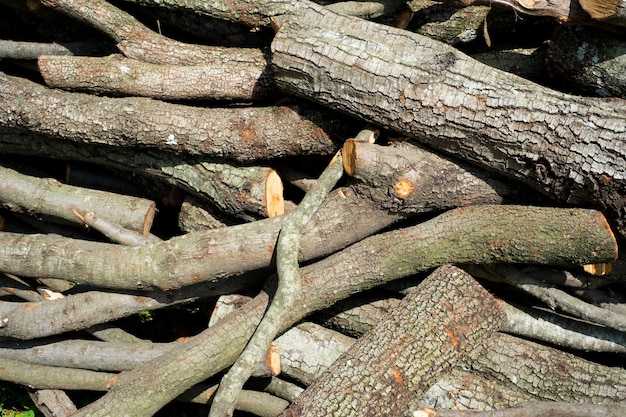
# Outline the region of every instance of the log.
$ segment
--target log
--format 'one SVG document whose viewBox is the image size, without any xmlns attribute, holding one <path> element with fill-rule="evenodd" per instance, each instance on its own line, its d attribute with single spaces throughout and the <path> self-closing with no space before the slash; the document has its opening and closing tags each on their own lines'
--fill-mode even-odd
<svg viewBox="0 0 626 417">
<path fill-rule="evenodd" d="M 282 181 L 274 169 L 260 165 L 237 165 L 232 163 L 213 161 L 162 151 L 128 152 L 125 148 L 94 144 L 87 145 L 30 133 L 26 131 L 0 127 L 0 149 L 8 153 L 31 156 L 46 155 L 51 158 L 86 162 L 90 164 L 98 164 L 120 170 L 124 176 L 138 174 L 163 180 L 170 184 L 206 201 L 227 216 L 246 221 L 250 221 L 263 217 L 269 217 L 284 210 L 284 200 L 282 194 Z"/>
<path fill-rule="evenodd" d="M 393 211 L 401 211 L 405 213 L 424 213 L 434 206 L 444 209 L 476 204 L 500 204 L 508 197 L 512 198 L 519 193 L 514 184 L 506 184 L 494 175 L 464 164 L 445 159 L 410 143 L 395 143 L 390 146 L 382 146 L 366 143 L 360 143 L 354 140 L 347 140 L 344 144 L 342 152 L 344 156 L 344 168 L 347 174 L 368 185 L 368 197 L 382 208 Z"/>
<path fill-rule="evenodd" d="M 565 259 L 571 251 L 574 236 L 578 236 L 578 244 L 589 245 L 587 233 L 578 233 L 571 227 L 583 224 L 571 216 L 584 213 L 568 210 L 489 206 L 471 206 L 451 211 L 412 228 L 396 230 L 370 237 L 322 260 L 302 268 L 302 294 L 282 326 L 284 330 L 309 315 L 357 292 L 366 290 L 390 281 L 451 262 L 493 263 L 499 260 L 510 262 L 526 262 L 533 257 L 533 262 L 557 264 L 588 261 L 580 255 L 616 257 L 613 236 L 608 236 L 610 244 L 606 252 L 597 247 L 576 251 L 573 259 Z M 269 297 L 263 292 L 239 310 L 239 314 L 233 314 L 188 341 L 184 347 L 176 347 L 165 355 L 134 370 L 120 375 L 119 381 L 105 396 L 79 411 L 75 417 L 103 417 L 127 412 L 129 417 L 150 415 L 191 386 L 202 381 L 227 367 L 235 360 L 246 344 L 265 311 Z M 150 384 L 153 394 L 148 402 L 140 399 L 146 384 Z M 482 244 L 467 240 L 472 237 L 484 239 Z M 586 215 L 598 216 L 598 212 L 584 211 Z M 509 235 L 497 238 L 503 231 Z M 541 231 L 540 225 L 547 227 Z"/>
<path fill-rule="evenodd" d="M 33 82 L 0 73 L 0 126 L 27 129 L 34 133 L 51 136 L 70 141 L 149 149 L 167 150 L 190 155 L 212 156 L 244 162 L 249 162 L 293 155 L 333 155 L 336 150 L 337 134 L 346 136 L 346 125 L 340 125 L 338 119 L 329 117 L 328 113 L 316 109 L 293 106 L 235 108 L 200 108 L 162 102 L 145 98 L 110 98 L 58 91 L 45 88 Z"/>
<path fill-rule="evenodd" d="M 604 97 L 613 97 L 626 98 L 626 48 L 623 41 L 623 37 L 609 33 L 604 33 L 581 27 L 561 27 L 556 31 L 547 49 L 546 58 L 548 68 L 560 85 L 581 93 Z"/>
<path fill-rule="evenodd" d="M 224 100 L 239 101 L 266 100 L 276 95 L 274 83 L 262 53 L 259 50 L 257 59 L 242 59 L 241 53 L 233 52 L 231 60 L 203 65 L 173 65 L 153 64 L 114 55 L 106 57 L 41 56 L 38 60 L 38 67 L 48 87 L 116 96 L 139 96 L 165 100 Z"/>
<path fill-rule="evenodd" d="M 15 212 L 27 213 L 33 215 L 42 215 L 50 220 L 60 221 L 66 223 L 82 225 L 82 221 L 74 214 L 73 210 L 98 213 L 98 215 L 120 224 L 122 226 L 146 236 L 149 234 L 156 212 L 156 204 L 150 200 L 97 190 L 92 190 L 68 185 L 51 178 L 40 178 L 29 175 L 25 175 L 7 167 L 0 166 L 0 206 Z"/>
<path fill-rule="evenodd" d="M 454 367 L 457 361 L 485 340 L 504 322 L 505 314 L 493 297 L 464 271 L 452 266 L 442 266 L 427 278 L 395 309 L 375 328 L 348 348 L 321 377 L 315 380 L 281 416 L 340 416 L 401 415 L 406 409 L 412 397 L 421 395 L 442 375 Z"/>
<path fill-rule="evenodd" d="M 566 352 L 497 332 L 492 337 L 489 342 L 470 352 L 467 364 L 473 371 L 507 384 L 514 383 L 517 389 L 550 401 L 560 401 L 615 404 L 622 403 L 626 395 L 626 370 L 618 366 L 611 367 L 588 361 Z M 583 378 L 573 377 L 577 375 L 587 375 Z"/>
<path fill-rule="evenodd" d="M 600 204 L 621 236 L 626 236 L 626 222 L 623 196 L 626 192 L 626 159 L 623 141 L 626 136 L 626 101 L 576 97 L 548 89 L 518 77 L 486 66 L 446 45 L 415 34 L 370 22 L 340 16 L 304 0 L 296 2 L 293 12 L 278 22 L 280 27 L 272 44 L 272 62 L 277 85 L 286 92 L 303 97 L 406 134 L 423 143 L 524 182 L 560 201 L 582 204 Z"/>
<path fill-rule="evenodd" d="M 579 404 L 559 402 L 528 402 L 518 406 L 504 410 L 484 411 L 477 410 L 472 412 L 442 409 L 429 409 L 417 410 L 413 412 L 413 417 L 541 417 L 545 416 L 558 417 L 586 417 L 590 416 L 617 417 L 623 416 L 626 411 L 626 407 L 619 405 L 589 404 Z"/>
</svg>

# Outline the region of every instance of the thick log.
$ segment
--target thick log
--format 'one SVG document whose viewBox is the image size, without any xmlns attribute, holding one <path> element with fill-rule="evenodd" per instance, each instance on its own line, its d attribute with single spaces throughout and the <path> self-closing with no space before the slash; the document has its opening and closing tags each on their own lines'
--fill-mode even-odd
<svg viewBox="0 0 626 417">
<path fill-rule="evenodd" d="M 472 206 L 452 211 L 417 226 L 376 235 L 366 239 L 301 270 L 303 286 L 301 296 L 283 325 L 284 329 L 315 311 L 325 308 L 339 300 L 390 281 L 451 262 L 493 263 L 499 260 L 509 262 L 527 262 L 531 257 L 536 262 L 562 264 L 574 261 L 565 259 L 572 248 L 572 238 L 579 236 L 581 244 L 588 244 L 587 234 L 575 232 L 571 227 L 582 224 L 571 217 L 577 212 L 570 210 L 525 208 L 490 206 Z M 176 347 L 160 358 L 130 372 L 122 373 L 118 382 L 104 397 L 79 411 L 75 417 L 106 417 L 126 412 L 132 417 L 151 415 L 189 387 L 204 380 L 230 365 L 242 351 L 267 307 L 269 295 L 261 293 L 238 311 L 188 341 L 184 347 Z M 141 400 L 146 384 L 150 384 L 153 391 L 150 401 Z M 607 257 L 615 257 L 615 242 L 609 237 L 610 242 Z M 590 248 L 592 258 L 605 252 L 598 247 Z M 588 263 L 578 251 L 574 262 Z M 470 235 L 482 239 L 482 245 L 469 240 Z M 539 228 L 542 224 L 553 238 L 548 238 Z M 555 224 L 555 216 L 561 217 L 562 225 Z M 508 234 L 498 239 L 502 232 Z"/>
<path fill-rule="evenodd" d="M 333 155 L 337 148 L 337 133 L 346 135 L 346 126 L 326 112 L 310 108 L 306 109 L 295 106 L 235 108 L 200 108 L 167 103 L 147 98 L 111 98 L 59 91 L 45 88 L 33 82 L 0 73 L 0 125 L 13 128 L 24 128 L 33 132 L 75 142 L 105 144 L 113 146 L 136 147 L 173 151 L 194 155 L 218 157 L 245 162 L 295 155 Z"/>
<path fill-rule="evenodd" d="M 89 212 L 96 212 L 100 216 L 147 236 L 150 232 L 156 211 L 156 204 L 150 200 L 97 190 L 92 190 L 65 184 L 51 178 L 42 178 L 22 174 L 12 169 L 0 165 L 0 205 L 13 211 L 45 216 L 49 219 L 74 224 L 82 224 L 81 220 L 74 214 L 73 210 Z"/>
<path fill-rule="evenodd" d="M 561 401 L 615 404 L 623 402 L 626 397 L 626 370 L 618 366 L 613 367 L 605 366 L 585 360 L 569 353 L 508 335 L 498 333 L 493 335 L 489 342 L 470 352 L 466 365 L 474 372 L 493 378 L 505 384 L 513 384 L 520 390 L 549 401 Z M 585 378 L 572 377 L 586 374 Z"/>
<path fill-rule="evenodd" d="M 133 290 L 158 288 L 171 290 L 204 281 L 211 281 L 271 266 L 277 237 L 284 220 L 283 216 L 226 228 L 195 232 L 152 245 L 130 248 L 112 244 L 71 239 L 53 236 L 0 233 L 0 251 L 13 258 L 13 272 L 19 267 L 20 275 L 36 275 L 42 277 L 59 277 L 101 287 Z M 374 233 L 403 218 L 402 214 L 391 214 L 380 210 L 347 187 L 331 194 L 306 228 L 302 242 L 300 261 L 316 258 L 331 253 Z M 27 255 L 19 254 L 20 241 L 31 249 Z M 41 265 L 41 259 L 48 259 L 47 263 Z M 9 261 L 0 268 L 9 268 Z M 56 256 L 51 256 L 53 249 Z"/>
<path fill-rule="evenodd" d="M 340 16 L 304 0 L 297 2 L 293 12 L 282 21 L 272 44 L 272 59 L 277 85 L 286 91 L 409 135 L 421 142 L 518 179 L 561 201 L 600 204 L 622 235 L 626 235 L 626 219 L 623 196 L 626 192 L 626 151 L 623 144 L 626 133 L 626 101 L 576 97 L 551 90 L 518 77 L 486 66 L 446 45 L 415 34 L 370 22 Z"/>
<path fill-rule="evenodd" d="M 467 273 L 450 265 L 439 268 L 427 278 L 394 309 L 375 328 L 348 348 L 323 375 L 314 381 L 281 416 L 346 416 L 399 415 L 405 411 L 412 397 L 422 395 L 437 379 L 455 366 L 458 360 L 487 339 L 504 322 L 505 314 L 495 299 Z"/>
<path fill-rule="evenodd" d="M 151 245 L 131 247 L 52 236 L 0 233 L 0 270 L 17 275 L 65 279 L 107 288 L 144 290 L 157 289 L 171 290 L 201 282 L 213 281 L 270 265 L 278 231 L 284 221 L 281 217 L 243 225 L 189 234 Z M 581 209 L 561 209 L 484 205 L 450 211 L 428 222 L 407 229 L 380 235 L 380 245 L 392 245 L 386 250 L 385 264 L 402 261 L 411 253 L 419 254 L 418 258 L 407 261 L 394 274 L 398 277 L 446 262 L 464 263 L 499 262 L 550 264 L 569 267 L 579 262 L 586 264 L 609 262 L 617 258 L 617 245 L 604 217 L 597 211 Z M 347 236 L 324 239 L 328 246 L 306 241 L 314 236 L 320 220 L 345 219 L 344 214 L 330 216 L 327 205 L 315 215 L 315 222 L 305 229 L 300 259 L 308 259 L 332 252 L 331 247 L 342 247 Z M 431 249 L 424 253 L 426 241 L 443 246 L 440 253 Z M 443 244 L 447 237 L 459 241 L 459 246 Z M 534 238 L 517 236 L 519 227 Z M 538 250 L 547 245 L 555 245 L 549 250 Z M 393 245 L 394 234 L 398 244 Z M 406 233 L 415 234 L 410 239 Z M 412 239 L 421 240 L 417 245 Z M 337 227 L 346 227 L 340 222 Z"/>
<path fill-rule="evenodd" d="M 91 57 L 45 56 L 38 58 L 38 67 L 48 87 L 118 96 L 139 96 L 165 100 L 233 100 L 244 101 L 268 99 L 277 93 L 262 52 L 258 51 L 259 57 L 255 60 L 240 60 L 241 54 L 233 53 L 232 59 L 207 65 L 162 65 L 148 63 L 115 55 L 101 58 Z"/>
<path fill-rule="evenodd" d="M 528 402 L 516 407 L 510 408 L 505 410 L 483 411 L 478 410 L 470 412 L 464 411 L 440 409 L 429 409 L 417 410 L 413 412 L 413 417 L 542 417 L 546 416 L 555 417 L 587 417 L 591 416 L 606 417 L 622 417 L 626 412 L 626 407 L 621 405 L 584 404 L 557 402 Z"/>
</svg>

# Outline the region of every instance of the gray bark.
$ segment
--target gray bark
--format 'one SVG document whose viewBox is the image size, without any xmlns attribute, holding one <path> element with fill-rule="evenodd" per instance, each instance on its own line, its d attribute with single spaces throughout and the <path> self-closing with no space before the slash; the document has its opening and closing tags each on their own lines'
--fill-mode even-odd
<svg viewBox="0 0 626 417">
<path fill-rule="evenodd" d="M 623 145 L 626 134 L 626 102 L 578 97 L 550 90 L 516 76 L 488 67 L 448 46 L 419 35 L 370 22 L 339 16 L 307 1 L 299 1 L 290 15 L 286 16 L 272 44 L 272 59 L 277 85 L 286 91 L 409 135 L 421 142 L 518 179 L 561 201 L 600 204 L 623 236 L 626 231 L 626 219 L 623 196 L 626 192 L 626 150 Z"/>
</svg>

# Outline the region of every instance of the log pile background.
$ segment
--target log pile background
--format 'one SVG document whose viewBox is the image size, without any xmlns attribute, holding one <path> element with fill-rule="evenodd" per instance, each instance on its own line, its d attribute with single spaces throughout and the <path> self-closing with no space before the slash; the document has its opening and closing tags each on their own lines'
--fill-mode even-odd
<svg viewBox="0 0 626 417">
<path fill-rule="evenodd" d="M 0 0 L 0 380 L 26 388 L 42 416 L 256 415 L 265 416 L 626 416 L 626 265 L 619 257 L 626 233 L 626 28 L 626 3 L 617 0 L 560 2 L 387 0 L 378 2 L 78 0 Z"/>
</svg>

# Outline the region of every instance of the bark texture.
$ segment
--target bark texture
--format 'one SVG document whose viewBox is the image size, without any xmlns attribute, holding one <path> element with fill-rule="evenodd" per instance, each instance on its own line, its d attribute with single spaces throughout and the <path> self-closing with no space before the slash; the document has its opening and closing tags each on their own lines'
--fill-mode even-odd
<svg viewBox="0 0 626 417">
<path fill-rule="evenodd" d="M 554 91 L 482 64 L 446 45 L 409 32 L 335 14 L 309 2 L 298 1 L 292 14 L 285 18 L 272 44 L 272 59 L 277 85 L 286 91 L 409 135 L 421 142 L 521 180 L 561 201 L 600 204 L 623 235 L 626 230 L 626 213 L 622 196 L 626 193 L 626 102 L 578 97 Z"/>
<path fill-rule="evenodd" d="M 218 157 L 245 162 L 295 155 L 333 155 L 337 148 L 338 133 L 346 128 L 320 110 L 305 109 L 294 106 L 234 108 L 200 108 L 167 103 L 145 98 L 109 98 L 50 90 L 28 80 L 0 74 L 0 125 L 15 128 L 25 128 L 32 132 L 82 143 L 96 143 L 117 146 L 149 148 L 198 155 Z"/>
<path fill-rule="evenodd" d="M 116 56 L 100 58 L 92 57 L 78 57 L 46 56 L 38 58 L 38 67 L 46 83 L 49 87 L 83 91 L 99 94 L 123 96 L 140 96 L 166 100 L 236 100 L 243 101 L 269 99 L 276 92 L 264 52 L 253 48 L 246 51 L 250 57 L 243 57 L 244 51 L 235 49 L 231 60 L 207 65 L 158 65 Z"/>
<path fill-rule="evenodd" d="M 452 368 L 461 357 L 480 344 L 503 323 L 505 314 L 493 297 L 464 271 L 452 266 L 442 266 L 426 279 L 372 331 L 357 341 L 282 414 L 286 417 L 305 416 L 364 416 L 399 415 L 405 411 L 411 398 L 422 394 L 443 374 Z"/>
<path fill-rule="evenodd" d="M 343 146 L 344 166 L 347 173 L 367 185 L 368 197 L 385 209 L 410 213 L 421 213 L 430 211 L 433 206 L 443 209 L 475 204 L 500 204 L 508 197 L 512 197 L 518 193 L 514 184 L 506 184 L 495 175 L 491 175 L 468 165 L 445 159 L 410 143 L 396 143 L 389 146 L 382 146 L 349 140 Z"/>
</svg>

